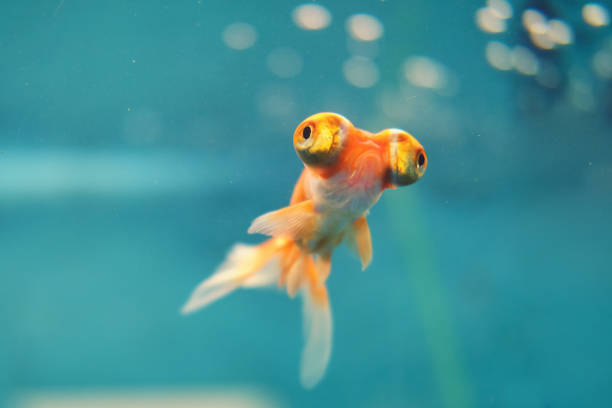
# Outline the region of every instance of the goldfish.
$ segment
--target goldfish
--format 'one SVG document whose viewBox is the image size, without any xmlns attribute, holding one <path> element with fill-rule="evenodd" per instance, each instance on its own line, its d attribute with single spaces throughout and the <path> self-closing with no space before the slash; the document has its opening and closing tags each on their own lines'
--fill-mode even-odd
<svg viewBox="0 0 612 408">
<path fill-rule="evenodd" d="M 313 388 L 324 376 L 330 359 L 332 347 L 332 318 L 326 280 L 330 274 L 332 253 L 339 244 L 344 243 L 360 258 L 362 270 L 372 261 L 372 245 L 370 231 L 366 217 L 371 207 L 378 202 L 384 190 L 413 184 L 423 176 L 427 167 L 427 156 L 421 144 L 408 132 L 398 129 L 386 129 L 374 134 L 357 128 L 347 119 L 339 114 L 325 112 L 310 116 L 298 125 L 293 135 L 293 146 L 304 167 L 295 186 L 288 206 L 259 216 L 250 225 L 247 233 L 267 235 L 271 238 L 258 245 L 236 244 L 230 251 L 224 263 L 211 275 L 195 288 L 182 310 L 185 315 L 202 308 L 238 289 L 272 286 L 284 288 L 291 299 L 300 293 L 302 300 L 304 342 L 300 366 L 300 382 L 304 388 Z"/>
</svg>

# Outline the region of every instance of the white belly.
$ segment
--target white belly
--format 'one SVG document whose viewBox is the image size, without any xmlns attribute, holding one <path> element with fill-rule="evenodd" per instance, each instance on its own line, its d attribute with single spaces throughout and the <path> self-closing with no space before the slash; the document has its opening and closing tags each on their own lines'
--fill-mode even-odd
<svg viewBox="0 0 612 408">
<path fill-rule="evenodd" d="M 341 240 L 349 224 L 364 215 L 379 199 L 382 193 L 381 188 L 381 181 L 373 177 L 361 177 L 356 179 L 354 175 L 344 173 L 335 175 L 327 180 L 312 174 L 307 177 L 306 184 L 309 197 L 313 200 L 316 210 L 323 215 L 317 233 L 310 243 L 311 248 L 319 246 L 319 242 L 325 240 L 332 246 L 337 245 L 335 238 Z"/>
<path fill-rule="evenodd" d="M 360 178 L 356 180 L 352 175 L 344 173 L 339 173 L 328 179 L 323 179 L 316 176 L 309 177 L 309 185 L 312 198 L 318 211 L 323 212 L 342 213 L 350 218 L 358 218 L 375 204 L 379 199 L 381 195 L 381 182 L 372 178 Z"/>
</svg>

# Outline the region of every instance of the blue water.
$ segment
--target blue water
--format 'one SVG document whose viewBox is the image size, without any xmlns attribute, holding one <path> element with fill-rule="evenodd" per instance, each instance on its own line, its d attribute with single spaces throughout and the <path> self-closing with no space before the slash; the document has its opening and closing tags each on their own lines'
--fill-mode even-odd
<svg viewBox="0 0 612 408">
<path fill-rule="evenodd" d="M 612 140 L 612 28 L 590 26 L 580 14 L 584 2 L 516 1 L 503 33 L 485 32 L 474 22 L 480 0 L 450 4 L 424 1 L 318 2 L 332 15 L 329 27 L 312 31 L 300 29 L 290 17 L 300 2 L 130 1 L 107 4 L 61 0 L 1 3 L 0 13 L 0 406 L 14 406 L 21 396 L 37 391 L 74 393 L 98 390 L 222 389 L 245 386 L 274 397 L 281 406 L 548 407 L 603 407 L 612 404 L 609 380 L 612 375 L 612 276 Z M 428 172 L 417 184 L 385 193 L 369 217 L 375 257 L 366 272 L 344 247 L 335 251 L 329 285 L 334 321 L 333 353 L 325 379 L 312 391 L 299 386 L 298 367 L 302 342 L 300 301 L 277 291 L 241 291 L 187 318 L 178 311 L 195 285 L 215 270 L 234 242 L 257 243 L 262 238 L 245 234 L 253 217 L 285 205 L 302 166 L 292 148 L 292 131 L 302 119 L 318 111 L 339 112 L 363 129 L 403 128 L 418 138 L 428 152 Z M 546 51 L 530 41 L 520 15 L 529 6 L 570 25 L 572 42 Z M 538 62 L 538 74 L 524 75 L 515 68 L 497 70 L 484 56 L 489 41 L 526 48 Z M 371 44 L 350 39 L 344 24 L 355 13 L 369 13 L 384 27 L 384 35 Z M 223 41 L 223 31 L 236 22 L 248 23 L 257 34 L 251 47 L 237 51 Z M 423 75 L 442 72 L 446 81 L 428 87 L 404 72 L 416 55 L 430 64 Z M 279 47 L 289 47 L 301 63 L 289 58 L 289 79 L 274 74 L 268 55 Z M 355 55 L 361 64 L 373 86 L 361 89 L 348 81 L 345 62 Z"/>
</svg>

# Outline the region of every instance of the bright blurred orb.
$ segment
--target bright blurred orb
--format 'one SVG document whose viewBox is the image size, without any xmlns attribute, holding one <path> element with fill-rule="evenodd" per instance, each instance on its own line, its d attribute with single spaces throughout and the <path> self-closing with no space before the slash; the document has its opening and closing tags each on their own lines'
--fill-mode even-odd
<svg viewBox="0 0 612 408">
<path fill-rule="evenodd" d="M 361 88 L 369 88 L 373 86 L 378 82 L 379 76 L 379 72 L 377 66 L 371 59 L 360 56 L 354 56 L 343 63 L 343 73 L 347 82 L 356 87 Z"/>
<path fill-rule="evenodd" d="M 299 27 L 306 30 L 319 30 L 328 26 L 331 21 L 331 13 L 324 7 L 317 4 L 304 4 L 295 8 L 292 13 L 292 18 L 295 24 Z"/>
<path fill-rule="evenodd" d="M 384 31 L 382 23 L 375 17 L 367 14 L 356 14 L 347 19 L 346 28 L 349 34 L 355 39 L 361 41 L 373 41 L 377 40 L 382 36 Z"/>
<path fill-rule="evenodd" d="M 505 0 L 487 0 L 487 6 L 494 15 L 498 18 L 503 19 L 507 19 L 512 17 L 513 13 L 513 9 L 510 3 Z"/>
<path fill-rule="evenodd" d="M 515 69 L 520 73 L 526 75 L 534 75 L 538 72 L 539 64 L 538 60 L 536 56 L 532 51 L 527 48 L 523 46 L 515 46 L 512 52 L 512 62 Z"/>
<path fill-rule="evenodd" d="M 548 36 L 550 40 L 557 44 L 564 45 L 569 44 L 573 42 L 573 31 L 569 25 L 563 21 L 558 19 L 551 19 L 548 24 Z"/>
<path fill-rule="evenodd" d="M 535 9 L 528 9 L 523 12 L 522 17 L 522 22 L 525 29 L 531 33 L 540 34 L 545 34 L 548 30 L 548 24 L 547 19 L 545 15 L 539 11 Z"/>
<path fill-rule="evenodd" d="M 291 48 L 287 47 L 281 47 L 273 50 L 269 53 L 266 59 L 267 65 L 270 71 L 277 76 L 281 78 L 293 78 L 301 72 L 303 63 L 301 55 Z"/>
<path fill-rule="evenodd" d="M 609 24 L 609 14 L 607 9 L 602 5 L 598 3 L 589 3 L 584 5 L 582 9 L 582 16 L 585 22 L 590 25 L 596 27 L 605 26 Z"/>
<path fill-rule="evenodd" d="M 506 31 L 506 21 L 503 19 L 498 17 L 496 13 L 489 7 L 485 7 L 477 10 L 476 13 L 476 24 L 482 31 L 490 33 L 500 33 Z"/>
<path fill-rule="evenodd" d="M 244 50 L 253 46 L 257 38 L 257 34 L 255 29 L 252 25 L 245 23 L 234 23 L 227 26 L 224 30 L 222 35 L 223 41 L 228 47 L 237 50 Z"/>
<path fill-rule="evenodd" d="M 608 79 L 612 78 L 612 52 L 606 49 L 602 49 L 597 52 L 594 56 L 592 62 L 593 69 L 598 76 L 604 79 Z"/>
<path fill-rule="evenodd" d="M 421 56 L 419 57 L 412 57 L 406 60 L 403 67 L 405 78 L 414 85 L 420 87 L 434 89 L 442 89 L 448 84 L 448 75 L 445 67 L 431 58 Z"/>
<path fill-rule="evenodd" d="M 548 30 L 544 33 L 538 32 L 529 32 L 529 36 L 533 44 L 542 49 L 549 50 L 553 49 L 556 44 L 551 38 Z"/>
<path fill-rule="evenodd" d="M 512 53 L 508 46 L 498 41 L 489 41 L 485 49 L 485 56 L 489 64 L 496 69 L 506 71 L 512 69 L 513 65 L 512 60 Z"/>
<path fill-rule="evenodd" d="M 558 45 L 572 44 L 574 36 L 572 28 L 565 22 L 559 19 L 552 19 L 548 20 L 546 16 L 538 10 L 532 9 L 526 9 L 522 16 L 522 22 L 525 28 L 528 32 L 532 43 L 539 48 L 547 50 L 553 49 Z"/>
</svg>

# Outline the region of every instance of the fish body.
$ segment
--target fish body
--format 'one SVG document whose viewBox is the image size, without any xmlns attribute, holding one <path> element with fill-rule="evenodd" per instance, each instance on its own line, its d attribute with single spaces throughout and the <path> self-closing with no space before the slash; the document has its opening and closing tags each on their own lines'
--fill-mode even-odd
<svg viewBox="0 0 612 408">
<path fill-rule="evenodd" d="M 196 288 L 183 308 L 185 314 L 203 307 L 241 287 L 260 287 L 274 285 L 285 288 L 290 297 L 302 293 L 303 305 L 305 344 L 302 354 L 300 377 L 303 386 L 310 389 L 321 379 L 325 372 L 331 354 L 332 322 L 328 295 L 325 283 L 331 269 L 331 257 L 334 249 L 344 241 L 361 259 L 364 270 L 373 258 L 370 232 L 366 218 L 368 211 L 380 198 L 384 190 L 414 183 L 424 174 L 427 164 L 426 152 L 416 139 L 407 132 L 397 129 L 387 129 L 375 134 L 356 128 L 343 116 L 332 113 L 319 113 L 304 120 L 295 130 L 293 140 L 295 150 L 305 166 L 294 188 L 289 206 L 262 215 L 253 221 L 248 231 L 273 237 L 256 246 L 238 244 L 231 250 L 224 264 Z"/>
</svg>

